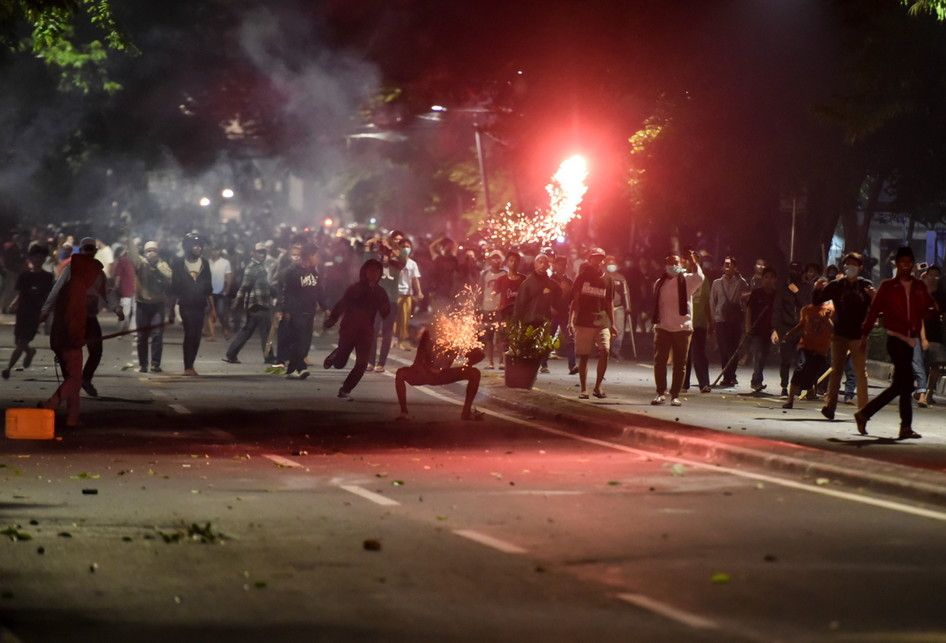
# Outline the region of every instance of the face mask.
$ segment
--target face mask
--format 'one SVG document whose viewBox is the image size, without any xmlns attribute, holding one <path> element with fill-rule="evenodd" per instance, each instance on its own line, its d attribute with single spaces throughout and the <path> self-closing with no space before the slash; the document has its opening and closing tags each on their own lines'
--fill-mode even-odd
<svg viewBox="0 0 946 643">
<path fill-rule="evenodd" d="M 674 277 L 684 272 L 684 268 L 680 266 L 671 266 L 667 265 L 665 269 L 666 269 L 666 274 L 671 277 Z"/>
<path fill-rule="evenodd" d="M 860 270 L 859 266 L 849 265 L 845 265 L 844 268 L 844 273 L 847 278 L 852 278 L 858 275 Z"/>
<path fill-rule="evenodd" d="M 401 252 L 402 256 L 407 257 L 409 256 L 411 252 L 411 248 L 407 247 L 403 248 L 402 248 Z"/>
<path fill-rule="evenodd" d="M 608 272 L 612 273 L 617 271 L 617 265 L 613 264 L 609 264 L 606 268 Z"/>
<path fill-rule="evenodd" d="M 340 256 L 334 256 L 333 259 L 336 264 L 341 263 L 343 258 Z"/>
</svg>

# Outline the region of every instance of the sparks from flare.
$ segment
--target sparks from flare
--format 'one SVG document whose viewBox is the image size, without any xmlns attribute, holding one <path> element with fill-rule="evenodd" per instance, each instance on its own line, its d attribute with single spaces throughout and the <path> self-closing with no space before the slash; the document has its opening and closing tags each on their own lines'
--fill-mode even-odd
<svg viewBox="0 0 946 643">
<path fill-rule="evenodd" d="M 510 248 L 536 242 L 547 243 L 563 236 L 569 223 L 580 217 L 580 207 L 587 189 L 588 168 L 586 160 L 581 155 L 574 155 L 563 161 L 545 189 L 549 197 L 549 207 L 545 210 L 536 210 L 530 214 L 514 210 L 509 202 L 502 210 L 486 218 L 481 229 L 485 238 L 498 247 Z"/>
<path fill-rule="evenodd" d="M 478 304 L 480 300 L 480 289 L 467 284 L 455 297 L 451 306 L 436 313 L 433 320 L 434 350 L 438 360 L 451 361 L 458 356 L 462 361 L 470 351 L 484 348 L 480 337 L 481 333 L 482 317 Z"/>
</svg>

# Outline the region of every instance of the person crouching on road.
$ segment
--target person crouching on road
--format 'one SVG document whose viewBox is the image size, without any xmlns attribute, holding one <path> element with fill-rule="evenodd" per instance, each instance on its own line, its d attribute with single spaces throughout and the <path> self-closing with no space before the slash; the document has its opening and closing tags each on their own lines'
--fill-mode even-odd
<svg viewBox="0 0 946 643">
<path fill-rule="evenodd" d="M 101 330 L 97 335 L 89 323 L 93 310 L 97 313 L 100 303 L 106 299 L 106 280 L 101 263 L 94 258 L 95 247 L 94 242 L 83 245 L 83 252 L 72 257 L 69 265 L 62 272 L 43 306 L 39 321 L 44 321 L 51 312 L 53 319 L 49 342 L 63 371 L 63 382 L 56 391 L 42 406 L 55 411 L 63 401 L 67 407 L 67 426 L 74 427 L 78 425 L 80 409 L 80 390 L 83 384 L 82 346 L 89 344 L 90 359 L 94 349 L 101 351 Z M 124 316 L 119 307 L 116 311 L 119 321 L 123 320 Z"/>
<path fill-rule="evenodd" d="M 900 428 L 898 439 L 917 439 L 922 436 L 912 429 L 912 393 L 914 388 L 913 361 L 914 348 L 920 337 L 923 321 L 935 304 L 922 281 L 912 276 L 914 257 L 912 248 L 905 246 L 898 249 L 895 259 L 897 272 L 893 278 L 883 281 L 872 302 L 861 331 L 863 348 L 865 353 L 867 338 L 878 317 L 882 315 L 887 334 L 887 349 L 894 367 L 891 385 L 853 415 L 859 432 L 864 436 L 867 432 L 866 425 L 874 414 L 895 398 L 899 397 Z"/>
<path fill-rule="evenodd" d="M 282 281 L 283 290 L 281 297 L 283 323 L 288 324 L 286 353 L 287 357 L 286 379 L 306 379 L 309 375 L 305 360 L 311 344 L 315 314 L 320 304 L 324 307 L 324 297 L 320 276 L 316 268 L 318 249 L 313 245 L 307 245 L 302 248 L 299 262 L 293 264 L 286 272 Z"/>
<path fill-rule="evenodd" d="M 345 367 L 353 349 L 356 355 L 355 364 L 338 392 L 339 398 L 350 398 L 350 393 L 357 385 L 366 370 L 369 358 L 376 314 L 386 317 L 392 313 L 388 296 L 379 284 L 383 268 L 381 263 L 374 259 L 369 259 L 361 266 L 359 281 L 349 286 L 324 323 L 324 330 L 330 329 L 341 319 L 338 347 L 325 358 L 323 365 L 326 369 L 331 368 L 341 369 Z"/>
<path fill-rule="evenodd" d="M 588 399 L 587 386 L 587 369 L 590 355 L 594 351 L 598 357 L 596 379 L 593 393 L 598 399 L 607 397 L 602 388 L 603 381 L 607 370 L 611 338 L 617 332 L 614 323 L 613 298 L 613 282 L 602 266 L 606 254 L 601 248 L 591 250 L 586 264 L 582 268 L 574 283 L 569 319 L 569 330 L 575 339 L 575 351 L 579 361 L 578 370 L 580 385 L 579 399 Z"/>
<path fill-rule="evenodd" d="M 655 347 L 654 374 L 656 389 L 656 396 L 651 403 L 658 406 L 664 403 L 667 390 L 667 369 L 668 359 L 672 353 L 673 372 L 670 390 L 671 405 L 680 407 L 681 403 L 679 396 L 685 373 L 690 340 L 693 331 L 692 316 L 694 293 L 703 285 L 704 277 L 696 252 L 690 251 L 688 258 L 695 272 L 687 273 L 679 255 L 671 254 L 665 259 L 665 274 L 658 279 L 654 287 L 655 308 L 653 318 L 655 329 Z"/>
<path fill-rule="evenodd" d="M 202 257 L 204 243 L 199 234 L 193 232 L 186 234 L 182 241 L 185 255 L 174 262 L 172 270 L 172 293 L 176 296 L 184 332 L 183 349 L 184 374 L 188 376 L 199 375 L 193 367 L 199 349 L 205 314 L 212 291 L 212 279 L 208 262 Z"/>
<path fill-rule="evenodd" d="M 485 352 L 480 348 L 475 348 L 466 354 L 466 364 L 458 367 L 452 366 L 458 355 L 449 351 L 439 354 L 435 347 L 435 340 L 430 329 L 426 329 L 421 332 L 414 361 L 411 366 L 399 368 L 396 372 L 395 386 L 401 412 L 397 420 L 410 420 L 406 399 L 406 385 L 418 386 L 425 385 L 444 385 L 462 381 L 468 382 L 461 416 L 462 420 L 481 420 L 484 414 L 471 406 L 477 393 L 481 376 L 480 370 L 474 366 L 484 358 Z"/>
<path fill-rule="evenodd" d="M 826 369 L 828 362 L 828 354 L 832 347 L 833 327 L 832 316 L 834 311 L 832 306 L 824 303 L 806 305 L 801 310 L 798 324 L 786 332 L 780 341 L 790 344 L 797 335 L 802 334 L 798 346 L 802 356 L 802 365 L 795 367 L 788 390 L 788 399 L 782 408 L 792 409 L 796 397 L 804 390 L 809 390 L 815 386 L 817 380 Z M 822 290 L 828 283 L 826 279 L 819 279 L 815 285 L 816 292 Z"/>
</svg>

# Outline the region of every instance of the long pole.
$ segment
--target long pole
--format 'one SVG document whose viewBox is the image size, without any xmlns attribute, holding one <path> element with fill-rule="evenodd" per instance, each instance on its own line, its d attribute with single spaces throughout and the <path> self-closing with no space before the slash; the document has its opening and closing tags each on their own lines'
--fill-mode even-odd
<svg viewBox="0 0 946 643">
<path fill-rule="evenodd" d="M 478 125 L 474 125 L 475 144 L 484 199 L 485 212 L 488 217 L 492 212 L 489 188 L 485 162 L 485 158 L 480 129 Z"/>
<path fill-rule="evenodd" d="M 791 234 L 790 237 L 790 261 L 794 261 L 795 238 L 796 226 L 796 198 L 793 194 L 792 209 Z"/>
</svg>

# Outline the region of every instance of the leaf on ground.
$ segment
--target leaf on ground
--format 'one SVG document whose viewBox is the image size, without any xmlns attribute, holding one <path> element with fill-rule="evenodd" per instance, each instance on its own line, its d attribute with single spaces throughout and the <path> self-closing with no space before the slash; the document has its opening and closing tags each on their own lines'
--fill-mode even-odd
<svg viewBox="0 0 946 643">
<path fill-rule="evenodd" d="M 730 582 L 731 578 L 730 574 L 723 572 L 717 572 L 712 575 L 710 580 L 714 584 L 726 584 Z"/>
<path fill-rule="evenodd" d="M 671 475 L 677 476 L 681 476 L 685 475 L 686 471 L 686 467 L 682 464 L 678 463 L 674 463 L 670 468 Z"/>
<path fill-rule="evenodd" d="M 436 518 L 436 520 L 441 521 L 447 521 L 449 517 L 441 515 L 437 515 Z"/>
<path fill-rule="evenodd" d="M 392 482 L 392 486 L 404 486 L 404 484 L 405 484 L 403 480 L 395 480 L 393 481 Z"/>
<path fill-rule="evenodd" d="M 32 539 L 31 535 L 25 532 L 20 531 L 14 525 L 0 531 L 0 535 L 9 537 L 11 541 L 27 541 Z"/>
<path fill-rule="evenodd" d="M 817 486 L 825 486 L 830 484 L 830 480 L 827 478 L 822 478 L 824 477 L 820 478 L 817 478 L 815 482 Z"/>
<path fill-rule="evenodd" d="M 610 486 L 620 486 L 620 481 L 615 480 L 611 480 L 606 483 Z"/>
</svg>

